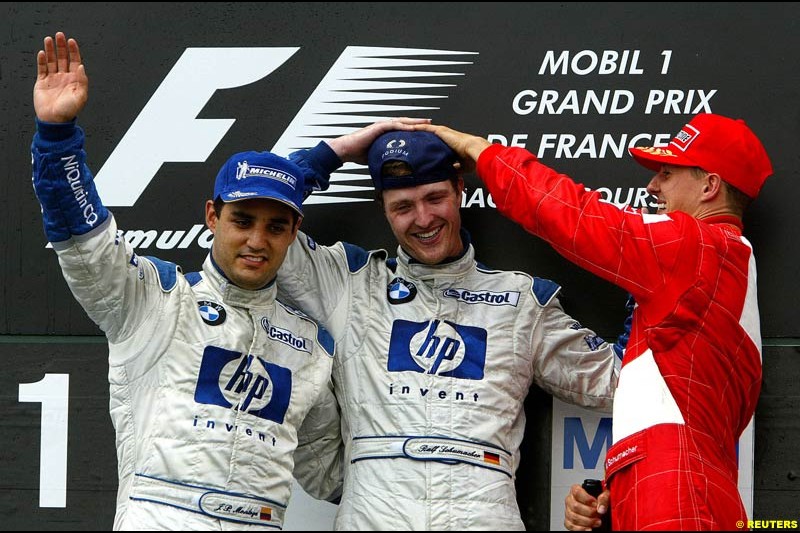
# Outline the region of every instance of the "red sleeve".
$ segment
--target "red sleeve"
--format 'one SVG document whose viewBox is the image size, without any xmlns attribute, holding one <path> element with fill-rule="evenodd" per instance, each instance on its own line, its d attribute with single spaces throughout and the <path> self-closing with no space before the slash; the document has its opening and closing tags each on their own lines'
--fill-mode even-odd
<svg viewBox="0 0 800 533">
<path fill-rule="evenodd" d="M 586 191 L 584 186 L 540 163 L 534 155 L 523 149 L 492 145 L 482 152 L 477 163 L 478 174 L 487 186 L 500 212 L 552 245 L 554 249 L 569 260 L 630 292 L 639 300 L 648 298 L 667 282 L 667 273 L 672 272 L 682 249 L 681 244 L 685 217 L 669 215 L 645 215 L 629 208 L 623 209 L 602 201 L 599 193 Z"/>
</svg>

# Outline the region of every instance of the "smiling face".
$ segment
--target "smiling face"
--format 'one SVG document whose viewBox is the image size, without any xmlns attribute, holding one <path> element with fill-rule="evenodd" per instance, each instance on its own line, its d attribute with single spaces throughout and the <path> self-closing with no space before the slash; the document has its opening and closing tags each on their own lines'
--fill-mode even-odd
<svg viewBox="0 0 800 533">
<path fill-rule="evenodd" d="M 695 167 L 662 165 L 660 171 L 655 174 L 647 186 L 647 191 L 657 198 L 658 207 L 657 213 L 667 213 L 675 211 L 681 211 L 696 217 L 700 211 L 705 183 L 703 176 L 708 174 Z"/>
<path fill-rule="evenodd" d="M 286 255 L 289 245 L 295 240 L 300 223 L 300 219 L 294 224 L 296 213 L 286 205 L 274 200 L 264 199 L 250 199 L 224 204 L 218 215 L 215 211 L 213 201 L 208 201 L 206 205 L 206 223 L 214 235 L 212 250 L 212 256 L 217 265 L 231 282 L 244 289 L 254 290 L 262 288 L 274 279 Z"/>
<path fill-rule="evenodd" d="M 382 192 L 385 214 L 398 243 L 415 259 L 425 264 L 431 265 L 440 263 L 447 258 L 458 255 L 464 249 L 460 236 L 461 220 L 459 211 L 463 187 L 463 181 L 460 177 L 456 186 L 450 181 L 443 181 L 412 187 L 385 190 Z"/>
</svg>

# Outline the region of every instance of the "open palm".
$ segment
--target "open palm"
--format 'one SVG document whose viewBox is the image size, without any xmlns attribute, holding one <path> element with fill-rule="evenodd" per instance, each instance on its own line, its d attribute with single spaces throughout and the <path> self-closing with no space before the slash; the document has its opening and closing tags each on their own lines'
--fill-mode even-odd
<svg viewBox="0 0 800 533">
<path fill-rule="evenodd" d="M 74 39 L 67 40 L 63 32 L 58 32 L 54 39 L 48 36 L 44 41 L 44 50 L 37 53 L 37 80 L 34 87 L 34 108 L 38 119 L 47 122 L 67 122 L 73 119 L 83 108 L 88 98 L 88 78 L 81 60 L 78 44 Z"/>
</svg>

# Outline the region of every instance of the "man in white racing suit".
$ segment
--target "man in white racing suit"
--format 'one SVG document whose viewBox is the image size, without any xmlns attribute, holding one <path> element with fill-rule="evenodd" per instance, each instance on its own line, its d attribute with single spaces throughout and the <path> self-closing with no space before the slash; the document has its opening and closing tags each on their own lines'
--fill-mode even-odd
<svg viewBox="0 0 800 533">
<path fill-rule="evenodd" d="M 396 258 L 389 258 L 385 250 L 368 251 L 343 242 L 323 247 L 301 232 L 278 274 L 279 294 L 324 324 L 336 341 L 338 353 L 333 366 L 334 385 L 341 412 L 346 464 L 344 490 L 336 521 L 336 530 L 524 530 L 517 503 L 514 481 L 525 424 L 523 402 L 533 382 L 567 403 L 609 410 L 619 365 L 612 347 L 565 313 L 558 300 L 559 285 L 521 272 L 490 270 L 475 261 L 475 251 L 462 227 L 459 210 L 464 186 L 452 151 L 432 133 L 393 131 L 376 138 L 369 149 L 369 168 L 385 213 L 399 244 Z M 375 125 L 289 157 L 322 182 L 344 161 L 361 161 L 376 132 Z"/>
<path fill-rule="evenodd" d="M 217 175 L 214 199 L 206 204 L 206 222 L 216 237 L 201 272 L 184 275 L 175 264 L 138 256 L 119 235 L 113 215 L 101 204 L 85 161 L 84 134 L 74 121 L 88 99 L 88 85 L 77 43 L 58 32 L 55 41 L 48 36 L 37 58 L 38 74 L 34 95 L 38 131 L 32 145 L 34 186 L 42 208 L 46 236 L 57 252 L 64 276 L 76 298 L 105 333 L 109 343 L 110 410 L 116 433 L 119 485 L 114 529 L 134 530 L 149 529 L 198 530 L 260 528 L 281 528 L 290 493 L 292 472 L 313 496 L 335 500 L 341 491 L 341 444 L 337 409 L 330 378 L 334 350 L 331 337 L 314 322 L 276 300 L 275 276 L 302 218 L 303 175 L 297 166 L 268 152 L 245 152 L 232 156 Z"/>
</svg>

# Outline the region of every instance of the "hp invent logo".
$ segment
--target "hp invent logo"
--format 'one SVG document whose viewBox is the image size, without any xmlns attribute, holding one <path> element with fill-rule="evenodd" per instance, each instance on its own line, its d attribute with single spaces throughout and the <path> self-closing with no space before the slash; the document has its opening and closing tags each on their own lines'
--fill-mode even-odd
<svg viewBox="0 0 800 533">
<path fill-rule="evenodd" d="M 475 327 L 459 325 L 449 321 L 432 320 L 428 322 L 413 322 L 402 320 L 396 320 L 393 325 L 387 367 L 389 371 L 409 371 L 474 380 L 483 378 L 486 353 L 487 330 Z"/>
<path fill-rule="evenodd" d="M 195 402 L 231 408 L 248 413 L 257 417 L 282 423 L 290 402 L 292 386 L 292 375 L 289 369 L 268 362 L 258 357 L 209 346 L 204 351 L 195 393 Z"/>
</svg>

